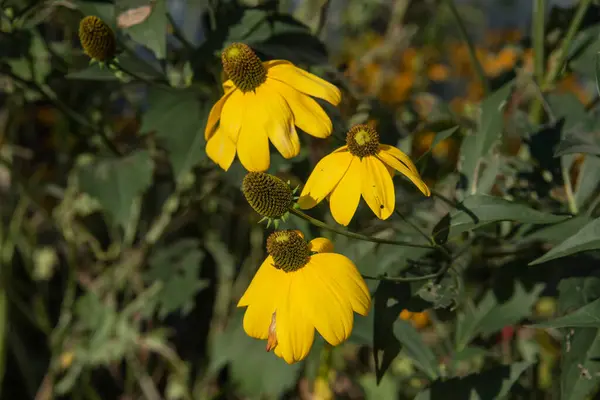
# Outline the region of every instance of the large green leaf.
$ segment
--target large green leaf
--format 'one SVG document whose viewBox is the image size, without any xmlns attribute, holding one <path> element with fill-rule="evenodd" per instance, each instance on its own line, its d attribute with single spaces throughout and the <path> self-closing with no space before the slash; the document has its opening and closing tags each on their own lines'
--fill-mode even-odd
<svg viewBox="0 0 600 400">
<path fill-rule="evenodd" d="M 204 129 L 208 112 L 208 105 L 203 103 L 195 91 L 189 90 L 183 90 L 152 88 L 148 96 L 149 107 L 142 117 L 141 133 L 148 133 L 155 132 L 158 138 L 168 151 L 176 178 L 180 179 L 196 165 L 206 159 Z"/>
<path fill-rule="evenodd" d="M 154 0 L 151 14 L 142 22 L 125 29 L 126 32 L 129 33 L 134 41 L 150 49 L 158 59 L 164 59 L 166 55 L 167 28 L 168 22 L 166 11 L 166 0 Z"/>
<path fill-rule="evenodd" d="M 122 158 L 105 158 L 96 160 L 86 165 L 80 166 L 78 170 L 78 180 L 80 189 L 98 200 L 107 214 L 114 223 L 124 228 L 130 220 L 133 201 L 149 187 L 152 181 L 153 169 L 153 163 L 149 153 L 141 150 Z"/>
<path fill-rule="evenodd" d="M 211 350 L 211 370 L 216 371 L 228 363 L 230 364 L 231 377 L 234 383 L 239 386 L 240 391 L 250 398 L 259 398 L 266 396 L 273 398 L 278 398 L 284 390 L 291 388 L 295 384 L 298 372 L 304 363 L 289 365 L 271 352 L 265 352 L 266 342 L 251 338 L 245 334 L 242 326 L 243 310 L 237 310 L 226 330 L 217 336 Z"/>
<path fill-rule="evenodd" d="M 583 207 L 593 196 L 599 192 L 600 176 L 598 172 L 600 169 L 600 157 L 590 156 L 586 156 L 581 166 L 575 192 L 575 200 L 578 207 Z"/>
<path fill-rule="evenodd" d="M 530 291 L 526 291 L 520 282 L 515 282 L 512 296 L 505 302 L 501 303 L 492 289 L 488 291 L 479 303 L 475 309 L 458 314 L 455 338 L 457 350 L 461 350 L 467 347 L 474 338 L 479 335 L 488 335 L 496 332 L 507 326 L 514 325 L 531 314 L 531 308 L 535 303 L 544 287 L 544 284 L 537 284 Z"/>
<path fill-rule="evenodd" d="M 561 394 L 560 398 L 570 400 L 581 400 L 590 398 L 598 387 L 597 379 L 595 375 L 600 369 L 600 331 L 596 328 L 565 328 L 563 332 L 563 355 L 561 359 L 561 373 L 560 380 Z M 564 313 L 573 309 L 582 308 L 600 298 L 600 278 L 596 275 L 586 277 L 575 277 L 562 280 L 558 287 L 559 293 L 558 306 L 559 312 Z"/>
<path fill-rule="evenodd" d="M 415 400 L 445 400 L 450 398 L 470 400 L 488 400 L 503 399 L 509 394 L 511 389 L 525 370 L 532 365 L 528 362 L 519 362 L 508 365 L 495 367 L 486 371 L 476 374 L 472 374 L 462 378 L 453 378 L 448 380 L 435 382 L 432 386 L 418 394 Z"/>
<path fill-rule="evenodd" d="M 534 325 L 535 327 L 542 328 L 553 328 L 576 327 L 593 327 L 600 328 L 600 299 L 597 300 L 582 307 L 571 313 L 561 317 Z"/>
<path fill-rule="evenodd" d="M 507 100 L 511 92 L 514 83 L 512 80 L 482 101 L 481 106 L 481 112 L 478 130 L 475 135 L 467 136 L 463 141 L 460 152 L 461 156 L 461 161 L 459 164 L 459 170 L 466 180 L 467 193 L 476 193 L 476 184 L 475 180 L 483 158 L 487 156 L 494 144 L 500 140 L 503 128 L 504 110 Z"/>
<path fill-rule="evenodd" d="M 433 232 L 436 240 L 439 244 L 445 242 L 447 238 L 454 237 L 464 232 L 487 225 L 491 223 L 502 221 L 514 221 L 522 223 L 543 224 L 548 224 L 560 222 L 568 218 L 564 216 L 559 216 L 538 211 L 527 206 L 497 197 L 484 195 L 473 195 L 468 197 L 458 205 L 458 207 L 445 216 L 435 227 Z"/>
<path fill-rule="evenodd" d="M 408 322 L 400 319 L 399 315 L 402 310 L 411 306 L 411 294 L 410 285 L 404 283 L 396 284 L 386 281 L 381 281 L 375 294 L 374 315 L 373 346 L 376 376 L 379 383 L 394 359 L 399 355 L 402 349 L 414 362 L 416 367 L 423 371 L 431 379 L 436 379 L 439 375 L 439 367 L 435 356 L 431 350 L 423 341 L 418 331 Z M 388 305 L 391 301 L 396 304 Z"/>
<path fill-rule="evenodd" d="M 144 280 L 150 283 L 161 282 L 161 291 L 157 294 L 158 314 L 160 318 L 164 318 L 169 314 L 178 311 L 185 315 L 194 307 L 194 296 L 209 284 L 199 278 L 199 272 L 204 254 L 199 248 L 199 241 L 192 239 L 183 239 L 173 244 L 162 248 L 152 255 L 149 261 L 149 270 L 144 273 Z"/>
<path fill-rule="evenodd" d="M 569 237 L 564 241 L 545 254 L 541 257 L 529 263 L 529 265 L 537 265 L 551 260 L 586 251 L 600 249 L 600 218 L 596 218 L 587 224 L 573 236 Z"/>
<path fill-rule="evenodd" d="M 565 237 L 569 237 L 575 234 L 591 221 L 590 217 L 583 215 L 578 215 L 578 216 L 564 220 L 564 221 L 548 226 L 543 227 L 524 237 L 524 239 L 528 241 L 542 241 L 553 244 L 557 244 L 563 241 Z"/>
</svg>

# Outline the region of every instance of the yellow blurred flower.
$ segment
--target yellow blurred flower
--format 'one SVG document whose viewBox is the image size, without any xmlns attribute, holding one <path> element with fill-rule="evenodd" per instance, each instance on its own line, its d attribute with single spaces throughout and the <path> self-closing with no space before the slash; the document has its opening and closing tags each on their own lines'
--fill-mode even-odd
<svg viewBox="0 0 600 400">
<path fill-rule="evenodd" d="M 410 321 L 416 329 L 422 329 L 428 326 L 430 321 L 427 311 L 419 312 L 412 312 L 406 309 L 405 309 L 400 313 L 399 318 L 406 321 Z"/>
<path fill-rule="evenodd" d="M 360 124 L 350 128 L 346 138 L 347 143 L 319 161 L 305 185 L 298 201 L 299 206 L 305 210 L 313 207 L 329 196 L 330 210 L 335 220 L 340 224 L 347 226 L 351 220 L 358 206 L 361 195 L 378 218 L 387 219 L 395 209 L 395 192 L 392 180 L 395 169 L 414 183 L 426 196 L 430 196 L 430 190 L 422 180 L 417 169 L 408 156 L 395 147 L 379 143 L 379 135 L 371 126 Z"/>
<path fill-rule="evenodd" d="M 364 281 L 352 261 L 340 254 L 333 253 L 333 243 L 326 238 L 317 238 L 307 243 L 300 232 L 291 230 L 272 232 L 267 241 L 267 250 L 269 255 L 260 267 L 246 291 L 238 303 L 238 307 L 247 306 L 243 322 L 244 330 L 249 336 L 267 341 L 267 348 L 290 364 L 304 359 L 308 354 L 313 343 L 315 328 L 330 345 L 339 345 L 350 336 L 353 326 L 353 311 L 366 317 L 371 305 L 370 294 Z"/>
<path fill-rule="evenodd" d="M 223 67 L 229 78 L 223 85 L 225 93 L 211 110 L 205 130 L 206 150 L 209 157 L 222 168 L 226 170 L 230 167 L 237 153 L 241 163 L 247 170 L 257 172 L 267 170 L 270 164 L 269 140 L 286 160 L 299 154 L 300 148 L 299 138 L 295 126 L 311 135 L 320 138 L 327 138 L 332 133 L 332 124 L 329 117 L 322 108 L 312 97 L 320 98 L 334 105 L 340 104 L 341 96 L 339 89 L 326 81 L 297 67 L 285 60 L 275 60 L 262 62 L 249 46 L 239 43 L 234 43 L 225 49 L 222 54 Z"/>
<path fill-rule="evenodd" d="M 435 64 L 431 66 L 430 66 L 427 72 L 428 76 L 429 79 L 433 81 L 444 81 L 449 79 L 450 73 L 449 69 L 446 65 L 442 64 Z"/>
</svg>

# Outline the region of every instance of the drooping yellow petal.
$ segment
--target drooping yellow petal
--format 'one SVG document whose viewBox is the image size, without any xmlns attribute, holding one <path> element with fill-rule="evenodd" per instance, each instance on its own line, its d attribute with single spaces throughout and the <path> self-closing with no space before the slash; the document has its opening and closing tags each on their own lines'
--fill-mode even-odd
<svg viewBox="0 0 600 400">
<path fill-rule="evenodd" d="M 334 105 L 338 105 L 341 100 L 341 93 L 339 89 L 330 83 L 322 79 L 315 75 L 305 71 L 291 64 L 282 63 L 270 67 L 268 71 L 268 77 L 283 82 L 304 93 L 325 100 Z"/>
<path fill-rule="evenodd" d="M 264 129 L 267 131 L 269 139 L 284 158 L 289 159 L 298 155 L 300 151 L 300 142 L 294 125 L 294 121 L 292 113 L 286 101 L 274 86 L 272 86 L 267 83 L 259 87 L 260 93 L 257 100 L 261 102 L 267 113 Z"/>
<path fill-rule="evenodd" d="M 359 314 L 364 316 L 368 315 L 371 305 L 371 300 L 369 291 L 367 285 L 354 264 L 350 259 L 342 255 L 334 253 L 324 253 L 319 255 L 318 262 L 323 265 L 327 265 L 327 268 L 320 269 L 323 276 L 331 281 L 336 285 L 338 292 L 346 296 L 351 305 L 353 310 Z"/>
<path fill-rule="evenodd" d="M 278 65 L 285 64 L 289 65 L 293 65 L 290 61 L 286 60 L 276 59 L 278 60 L 271 60 L 263 62 L 263 65 L 267 71 L 273 67 Z"/>
<path fill-rule="evenodd" d="M 269 256 L 263 263 L 257 272 L 246 291 L 238 303 L 238 307 L 248 306 L 244 316 L 243 325 L 245 331 L 249 336 L 260 339 L 267 339 L 269 327 L 271 323 L 272 317 L 278 306 L 282 301 L 283 297 L 287 295 L 285 291 L 289 285 L 291 276 L 279 269 L 273 268 L 273 259 Z"/>
<path fill-rule="evenodd" d="M 212 107 L 208 117 L 207 122 L 205 129 L 205 139 L 208 140 L 213 135 L 217 123 L 221 117 L 222 110 L 225 103 L 229 98 L 232 93 L 234 92 L 235 88 L 229 88 L 219 100 Z"/>
<path fill-rule="evenodd" d="M 298 203 L 301 209 L 308 209 L 314 207 L 326 197 L 340 181 L 348 168 L 353 157 L 347 152 L 340 152 L 327 155 L 318 162 L 307 181 L 301 193 Z"/>
<path fill-rule="evenodd" d="M 222 109 L 220 121 L 220 127 L 224 133 L 228 135 L 234 143 L 237 142 L 242 125 L 246 123 L 246 110 L 248 106 L 255 103 L 255 97 L 254 93 L 243 93 L 238 90 L 234 90 L 224 104 Z"/>
<path fill-rule="evenodd" d="M 331 259 L 323 256 L 329 256 L 336 253 L 322 253 L 311 256 L 311 260 L 301 270 L 304 274 L 307 283 L 304 289 L 307 293 L 306 300 L 308 307 L 308 311 L 313 324 L 317 330 L 326 341 L 332 345 L 338 345 L 344 341 L 350 336 L 353 326 L 353 316 L 352 305 L 346 295 L 340 292 L 338 287 L 331 280 L 328 276 L 323 275 L 322 270 L 330 267 L 324 262 Z"/>
<path fill-rule="evenodd" d="M 262 172 L 268 170 L 270 163 L 270 157 L 268 135 L 265 129 L 266 121 L 269 117 L 268 112 L 263 105 L 257 102 L 259 96 L 255 96 L 255 102 L 247 104 L 246 113 L 236 146 L 238 158 L 242 164 L 248 171 L 255 172 Z"/>
<path fill-rule="evenodd" d="M 303 359 L 308 355 L 314 340 L 314 327 L 311 323 L 309 311 L 309 292 L 307 288 L 311 284 L 307 280 L 302 269 L 288 274 L 290 277 L 290 282 L 287 286 L 287 293 L 282 298 L 281 303 L 276 312 L 276 324 L 277 346 L 275 349 L 275 354 L 282 358 L 289 364 L 297 362 Z"/>
<path fill-rule="evenodd" d="M 380 151 L 386 152 L 400 161 L 407 166 L 409 170 L 418 175 L 418 170 L 415 165 L 410 158 L 410 157 L 396 147 L 388 145 L 380 145 Z"/>
<path fill-rule="evenodd" d="M 427 196 L 430 196 L 431 192 L 427 185 L 424 183 L 419 174 L 414 172 L 408 168 L 395 157 L 389 153 L 383 150 L 378 153 L 377 157 L 384 163 L 388 166 L 396 170 L 400 173 L 408 178 L 411 182 L 417 186 L 422 193 Z"/>
<path fill-rule="evenodd" d="M 392 213 L 395 207 L 395 192 L 391 175 L 384 163 L 374 156 L 368 156 L 363 158 L 361 164 L 362 168 L 361 189 L 362 195 L 366 202 L 377 217 L 383 220 L 387 219 Z"/>
<path fill-rule="evenodd" d="M 209 158 L 227 172 L 235 157 L 236 151 L 236 146 L 231 140 L 228 135 L 224 134 L 221 128 L 219 126 L 214 134 L 208 139 L 206 146 L 206 152 Z"/>
<path fill-rule="evenodd" d="M 287 84 L 274 79 L 268 79 L 267 84 L 275 88 L 284 97 L 292 112 L 294 117 L 294 121 L 295 125 L 310 135 L 320 138 L 325 138 L 331 135 L 332 131 L 332 123 L 330 118 L 320 105 L 312 98 L 300 92 Z"/>
<path fill-rule="evenodd" d="M 322 253 L 326 253 L 333 252 L 334 248 L 333 244 L 330 240 L 326 238 L 320 237 L 321 238 L 316 238 L 310 241 L 309 244 L 309 248 L 311 252 Z"/>
<path fill-rule="evenodd" d="M 346 226 L 349 224 L 356 211 L 360 200 L 362 173 L 361 160 L 357 157 L 350 156 L 352 159 L 351 163 L 345 174 L 338 184 L 333 190 L 329 200 L 330 204 L 330 210 L 335 220 L 340 224 Z M 339 153 L 342 154 L 350 154 L 348 153 Z"/>
</svg>

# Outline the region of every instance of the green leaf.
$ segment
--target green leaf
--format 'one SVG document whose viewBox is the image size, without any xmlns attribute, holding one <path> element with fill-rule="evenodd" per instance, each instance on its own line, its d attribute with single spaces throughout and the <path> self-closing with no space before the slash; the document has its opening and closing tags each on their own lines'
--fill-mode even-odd
<svg viewBox="0 0 600 400">
<path fill-rule="evenodd" d="M 124 228 L 128 223 L 132 214 L 132 205 L 137 197 L 141 195 L 152 184 L 153 165 L 152 159 L 147 151 L 142 150 L 121 158 L 103 158 L 78 168 L 78 180 L 80 189 L 97 199 L 114 223 Z"/>
<path fill-rule="evenodd" d="M 464 138 L 460 153 L 461 155 L 461 161 L 459 165 L 459 171 L 463 174 L 466 179 L 466 186 L 469 188 L 468 193 L 474 193 L 476 188 L 475 180 L 479 169 L 479 165 L 484 157 L 486 157 L 496 142 L 500 140 L 503 128 L 503 123 L 504 115 L 503 111 L 513 87 L 514 82 L 512 80 L 483 100 L 480 107 L 481 113 L 479 126 L 477 134 L 468 136 Z"/>
<path fill-rule="evenodd" d="M 394 359 L 399 355 L 401 350 L 405 351 L 406 355 L 414 361 L 416 367 L 423 371 L 431 379 L 437 379 L 439 372 L 438 364 L 435 356 L 423 341 L 420 334 L 409 322 L 401 320 L 398 316 L 402 310 L 411 306 L 411 286 L 405 283 L 395 284 L 388 281 L 380 281 L 375 294 L 374 311 L 373 350 L 375 362 L 375 369 L 377 380 L 381 380 Z M 390 302 L 396 303 L 389 307 Z"/>
<path fill-rule="evenodd" d="M 467 347 L 470 342 L 478 335 L 486 336 L 501 330 L 503 327 L 515 324 L 531 314 L 531 308 L 535 303 L 544 287 L 544 284 L 537 284 L 529 292 L 525 290 L 520 282 L 515 282 L 512 297 L 501 304 L 493 290 L 489 290 L 474 310 L 466 312 L 459 313 L 457 317 L 457 326 L 455 336 L 456 346 L 459 351 Z"/>
<path fill-rule="evenodd" d="M 587 224 L 573 236 L 569 237 L 564 241 L 549 251 L 541 257 L 529 263 L 529 265 L 537 265 L 551 260 L 586 251 L 600 249 L 600 218 L 597 218 Z"/>
<path fill-rule="evenodd" d="M 116 30 L 116 22 L 115 9 L 114 4 L 99 1 L 97 2 L 80 0 L 76 0 L 75 3 L 77 7 L 81 12 L 85 16 L 96 16 L 103 20 L 107 24 L 114 30 Z"/>
<path fill-rule="evenodd" d="M 447 129 L 444 130 L 436 133 L 431 145 L 429 149 L 423 154 L 419 157 L 419 160 L 431 152 L 439 143 L 453 135 L 459 128 L 459 126 L 454 126 L 454 127 Z"/>
<path fill-rule="evenodd" d="M 569 154 L 578 154 L 580 153 L 600 156 L 600 145 L 587 136 L 572 134 L 570 134 L 563 139 L 562 139 L 556 147 L 554 156 L 558 157 Z"/>
<path fill-rule="evenodd" d="M 575 195 L 575 200 L 578 207 L 583 207 L 591 197 L 599 192 L 600 176 L 598 172 L 600 169 L 600 157 L 586 156 L 580 168 L 579 176 L 576 184 Z"/>
<path fill-rule="evenodd" d="M 153 52 L 157 59 L 164 59 L 166 55 L 167 29 L 168 21 L 166 13 L 166 0 L 157 0 L 153 2 L 153 7 L 151 13 L 147 19 L 140 23 L 124 29 L 131 37 L 134 41 L 148 48 Z"/>
<path fill-rule="evenodd" d="M 534 327 L 541 328 L 553 328 L 576 327 L 593 327 L 600 328 L 600 299 L 595 301 L 586 305 L 567 315 L 548 321 L 533 325 Z"/>
<path fill-rule="evenodd" d="M 513 221 L 522 223 L 543 224 L 548 224 L 560 222 L 568 218 L 568 217 L 550 214 L 535 210 L 525 205 L 513 202 L 497 197 L 485 195 L 473 195 L 468 197 L 458 205 L 456 209 L 452 211 L 435 226 L 433 231 L 434 237 L 438 243 L 444 243 L 448 237 L 454 237 L 464 232 L 474 229 L 479 228 L 492 223 L 502 221 Z"/>
<path fill-rule="evenodd" d="M 199 291 L 208 286 L 208 283 L 199 278 L 199 272 L 204 254 L 199 248 L 199 241 L 192 239 L 182 239 L 176 243 L 160 249 L 149 259 L 149 270 L 144 273 L 144 280 L 149 283 L 158 282 L 162 283 L 161 289 L 157 296 L 159 318 L 163 319 L 169 314 L 179 310 L 183 316 L 193 310 L 194 298 Z"/>
<path fill-rule="evenodd" d="M 399 381 L 390 374 L 386 374 L 378 384 L 375 374 L 367 374 L 360 377 L 359 382 L 365 392 L 365 399 L 376 399 L 389 400 L 398 398 L 399 388 Z"/>
<path fill-rule="evenodd" d="M 560 377 L 561 399 L 576 400 L 589 398 L 598 388 L 597 378 L 596 374 L 600 371 L 600 331 L 596 328 L 570 328 L 565 330 L 562 341 L 564 350 L 561 359 Z M 558 287 L 559 292 L 558 307 L 561 313 L 568 312 L 574 308 L 580 308 L 600 298 L 600 279 L 597 274 L 593 276 L 568 278 L 561 281 Z"/>
<path fill-rule="evenodd" d="M 215 337 L 214 345 L 210 347 L 211 355 L 210 371 L 217 371 L 227 363 L 230 364 L 231 377 L 234 383 L 239 385 L 239 391 L 250 398 L 260 398 L 266 396 L 277 399 L 284 391 L 293 387 L 296 382 L 298 373 L 303 365 L 302 361 L 291 366 L 271 352 L 265 352 L 266 342 L 251 338 L 245 334 L 242 326 L 243 310 L 238 310 L 225 331 Z"/>
<path fill-rule="evenodd" d="M 167 90 L 153 87 L 148 94 L 149 107 L 142 117 L 141 133 L 148 133 L 155 132 L 156 136 L 169 152 L 169 157 L 172 164 L 175 177 L 179 180 L 184 176 L 195 166 L 206 159 L 204 129 L 209 110 L 208 105 L 203 103 L 194 90 Z"/>
<path fill-rule="evenodd" d="M 578 216 L 570 218 L 552 225 L 543 227 L 524 237 L 524 240 L 531 241 L 542 241 L 553 244 L 557 244 L 563 241 L 565 237 L 569 237 L 577 233 L 584 226 L 591 221 L 590 217 L 583 215 L 578 215 Z"/>
<path fill-rule="evenodd" d="M 492 400 L 505 398 L 509 394 L 511 389 L 516 382 L 525 370 L 532 365 L 528 362 L 517 362 L 510 365 L 495 367 L 481 373 L 469 375 L 463 378 L 454 378 L 443 381 L 437 381 L 429 388 L 423 391 L 416 396 L 415 400 L 439 400 L 451 398 L 464 399 Z"/>
</svg>

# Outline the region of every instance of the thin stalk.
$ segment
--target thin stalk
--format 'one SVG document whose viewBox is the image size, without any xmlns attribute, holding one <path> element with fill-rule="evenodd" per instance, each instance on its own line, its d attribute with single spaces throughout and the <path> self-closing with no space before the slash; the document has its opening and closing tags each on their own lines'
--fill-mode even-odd
<svg viewBox="0 0 600 400">
<path fill-rule="evenodd" d="M 372 276 L 368 275 L 361 274 L 362 278 L 368 280 L 375 280 L 395 282 L 416 282 L 442 278 L 451 267 L 451 263 L 448 262 L 436 273 L 421 276 L 409 277 L 389 277 L 385 275 Z"/>
<path fill-rule="evenodd" d="M 565 36 L 559 48 L 555 53 L 554 58 L 555 56 L 554 62 L 551 63 L 550 68 L 541 85 L 542 92 L 547 91 L 552 86 L 563 68 L 567 58 L 569 49 L 581 25 L 583 18 L 589 7 L 592 0 L 580 0 L 577 9 Z M 530 117 L 534 123 L 540 123 L 542 116 L 542 105 L 539 99 L 532 103 L 530 111 Z"/>
<path fill-rule="evenodd" d="M 484 91 L 484 95 L 489 94 L 489 85 L 484 71 L 477 57 L 475 47 L 473 43 L 468 34 L 467 30 L 461 17 L 455 5 L 453 0 L 445 0 L 456 22 L 459 29 L 460 33 L 468 48 L 469 55 L 477 76 L 481 82 Z"/>
<path fill-rule="evenodd" d="M 452 259 L 452 253 L 443 246 L 436 243 L 433 237 L 432 237 L 419 227 L 397 210 L 394 212 L 403 219 L 407 223 L 424 238 L 430 242 L 433 247 L 438 249 L 443 252 L 446 257 L 450 260 Z"/>
<path fill-rule="evenodd" d="M 574 194 L 573 187 L 570 176 L 569 170 L 564 164 L 561 168 L 561 172 L 564 183 L 565 194 L 566 194 L 568 206 L 570 213 L 576 215 L 578 212 L 578 208 Z M 563 159 L 560 163 L 566 164 Z"/>
<path fill-rule="evenodd" d="M 537 82 L 540 87 L 543 83 L 544 78 L 545 56 L 544 52 L 545 26 L 545 6 L 546 0 L 533 0 L 533 17 L 532 32 L 534 63 L 534 74 Z"/>
<path fill-rule="evenodd" d="M 332 232 L 337 233 L 350 238 L 377 243 L 419 248 L 434 249 L 436 248 L 431 245 L 419 244 L 403 241 L 391 240 L 372 237 L 348 231 L 328 225 L 323 222 L 308 215 L 299 210 L 291 208 L 290 212 L 295 215 L 320 228 L 328 230 Z"/>
</svg>

